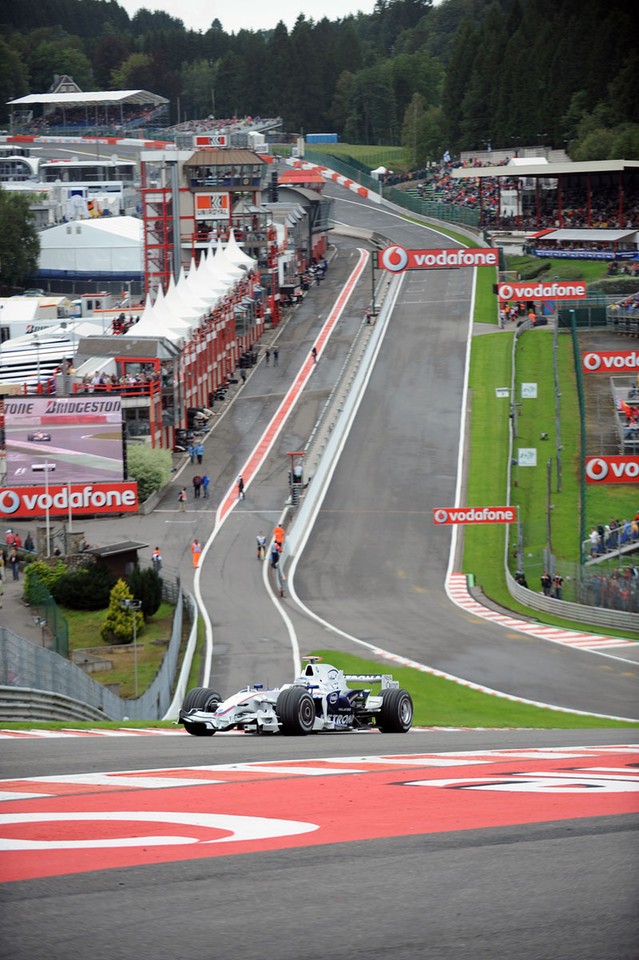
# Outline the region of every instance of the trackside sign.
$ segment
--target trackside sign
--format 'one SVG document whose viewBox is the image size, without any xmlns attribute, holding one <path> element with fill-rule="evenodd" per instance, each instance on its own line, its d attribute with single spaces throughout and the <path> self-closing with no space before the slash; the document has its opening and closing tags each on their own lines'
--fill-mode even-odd
<svg viewBox="0 0 639 960">
<path fill-rule="evenodd" d="M 529 283 L 521 282 L 512 284 L 506 283 L 497 284 L 494 289 L 500 301 L 518 300 L 533 301 L 582 299 L 587 297 L 587 284 L 582 282 L 539 282 Z"/>
<path fill-rule="evenodd" d="M 378 253 L 377 264 L 379 268 L 395 273 L 416 269 L 454 269 L 464 267 L 471 267 L 488 266 L 497 267 L 499 262 L 497 248 L 465 248 L 410 250 L 398 245 L 391 245 Z"/>
<path fill-rule="evenodd" d="M 449 508 L 435 508 L 432 513 L 435 525 L 460 524 L 483 524 L 512 523 L 516 522 L 517 516 L 516 506 L 485 506 L 483 507 Z"/>
<path fill-rule="evenodd" d="M 585 466 L 586 482 L 591 484 L 600 483 L 639 483 L 639 456 L 614 456 L 596 457 L 592 456 L 585 459 Z"/>
<path fill-rule="evenodd" d="M 634 373 L 639 371 L 639 350 L 632 350 L 628 351 L 592 351 L 582 354 L 582 365 L 584 373 L 603 373 L 612 371 L 622 373 L 627 372 Z"/>
<path fill-rule="evenodd" d="M 0 518 L 30 518 L 41 517 L 48 513 L 52 515 L 68 515 L 70 511 L 75 516 L 101 514 L 137 513 L 138 507 L 137 482 L 132 482 L 106 484 L 83 484 L 59 485 L 20 487 L 7 487 L 0 489 Z"/>
</svg>

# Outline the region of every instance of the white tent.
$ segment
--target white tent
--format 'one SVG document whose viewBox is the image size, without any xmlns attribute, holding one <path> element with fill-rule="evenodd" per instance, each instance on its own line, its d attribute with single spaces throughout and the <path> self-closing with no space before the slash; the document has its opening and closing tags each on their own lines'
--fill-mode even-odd
<svg viewBox="0 0 639 960">
<path fill-rule="evenodd" d="M 230 263 L 237 266 L 244 267 L 250 271 L 256 267 L 256 260 L 247 255 L 238 244 L 233 230 L 231 230 L 228 242 L 225 249 L 226 256 Z"/>
<path fill-rule="evenodd" d="M 102 217 L 94 219 L 80 220 L 52 227 L 40 233 L 40 251 L 39 274 L 49 278 L 60 277 L 89 277 L 93 279 L 117 279 L 142 277 L 144 272 L 143 257 L 143 221 L 133 217 Z"/>
</svg>

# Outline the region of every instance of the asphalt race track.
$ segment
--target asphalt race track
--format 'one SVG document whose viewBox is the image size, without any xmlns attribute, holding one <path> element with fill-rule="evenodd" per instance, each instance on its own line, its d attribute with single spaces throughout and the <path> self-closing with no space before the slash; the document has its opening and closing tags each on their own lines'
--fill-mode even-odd
<svg viewBox="0 0 639 960">
<path fill-rule="evenodd" d="M 205 741 L 182 734 L 2 740 L 4 782 L 0 783 L 0 857 L 4 882 L 0 887 L 3 956 L 16 960 L 56 958 L 188 957 L 302 960 L 338 953 L 360 959 L 382 951 L 398 959 L 475 957 L 490 960 L 561 958 L 632 960 L 637 955 L 637 755 L 624 732 L 442 731 L 403 735 L 331 734 L 301 739 L 221 735 Z"/>
<path fill-rule="evenodd" d="M 177 730 L 154 734 L 0 736 L 0 918 L 4 956 L 10 959 L 187 957 L 298 960 L 336 954 L 357 960 L 383 954 L 398 960 L 477 958 L 489 960 L 629 960 L 637 956 L 637 770 L 636 731 L 414 731 L 405 736 L 349 733 L 290 738 L 231 735 L 202 740 Z M 227 694 L 252 681 L 275 683 L 292 676 L 291 630 L 303 654 L 324 646 L 368 654 L 359 640 L 503 691 L 575 709 L 637 717 L 637 665 L 566 648 L 486 624 L 451 605 L 442 588 L 449 557 L 449 533 L 432 524 L 432 507 L 453 504 L 472 274 L 458 269 L 405 278 L 366 392 L 308 542 L 296 566 L 293 583 L 302 607 L 263 588 L 265 567 L 254 558 L 255 533 L 270 532 L 281 515 L 287 492 L 288 451 L 302 450 L 337 377 L 370 298 L 370 277 L 360 280 L 298 402 L 248 490 L 212 539 L 199 581 L 214 637 L 213 684 Z M 301 366 L 366 243 L 336 236 L 337 256 L 324 283 L 278 334 L 279 367 L 259 365 L 214 431 L 216 470 L 212 509 L 222 503 Z M 131 536 L 149 542 L 161 526 L 173 534 L 167 562 L 188 565 L 188 545 L 195 532 L 204 543 L 215 529 L 214 511 L 201 503 L 178 516 L 172 498 L 152 517 L 127 520 Z M 413 247 L 448 247 L 451 242 L 331 187 L 340 198 L 335 217 Z"/>
</svg>

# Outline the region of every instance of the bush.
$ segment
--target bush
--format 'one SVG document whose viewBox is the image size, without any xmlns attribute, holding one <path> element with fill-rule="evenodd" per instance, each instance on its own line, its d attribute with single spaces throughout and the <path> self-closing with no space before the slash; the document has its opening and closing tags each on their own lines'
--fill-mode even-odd
<svg viewBox="0 0 639 960">
<path fill-rule="evenodd" d="M 537 264 L 532 266 L 520 273 L 520 280 L 524 282 L 533 280 L 550 270 L 552 265 L 548 260 L 542 260 Z"/>
<path fill-rule="evenodd" d="M 133 641 L 133 620 L 135 616 L 136 630 L 138 637 L 144 626 L 144 618 L 142 612 L 134 613 L 127 609 L 123 609 L 121 605 L 122 600 L 134 599 L 126 583 L 123 579 L 118 579 L 112 589 L 110 595 L 109 607 L 104 625 L 101 630 L 101 637 L 106 644 L 127 644 Z"/>
<path fill-rule="evenodd" d="M 142 602 L 142 613 L 146 621 L 158 611 L 162 601 L 162 580 L 160 576 L 154 569 L 150 568 L 143 570 L 136 568 L 125 580 L 134 597 Z"/>
<path fill-rule="evenodd" d="M 93 562 L 89 562 L 74 572 L 68 572 L 57 580 L 51 589 L 51 593 L 57 603 L 74 610 L 98 610 L 106 608 L 109 603 L 111 590 L 115 582 L 115 577 L 103 566 Z"/>
<path fill-rule="evenodd" d="M 127 443 L 127 467 L 129 478 L 138 482 L 138 497 L 141 502 L 147 499 L 153 493 L 161 489 L 168 483 L 171 477 L 172 461 L 171 451 L 164 449 L 154 449 L 140 443 Z"/>
<path fill-rule="evenodd" d="M 58 560 L 53 564 L 35 560 L 24 567 L 24 598 L 27 603 L 37 602 L 40 598 L 40 585 L 44 586 L 49 592 L 53 591 L 54 586 L 59 579 L 67 573 L 67 565 Z"/>
</svg>

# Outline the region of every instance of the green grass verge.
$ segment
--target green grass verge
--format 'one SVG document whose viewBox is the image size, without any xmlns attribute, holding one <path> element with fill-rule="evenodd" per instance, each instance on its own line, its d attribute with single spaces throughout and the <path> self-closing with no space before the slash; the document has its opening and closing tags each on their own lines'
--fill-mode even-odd
<svg viewBox="0 0 639 960">
<path fill-rule="evenodd" d="M 110 647 L 101 640 L 100 632 L 105 620 L 107 611 L 82 611 L 60 608 L 69 625 L 69 652 L 88 649 L 97 656 L 112 663 L 111 669 L 97 671 L 91 674 L 92 679 L 103 684 L 117 685 L 119 695 L 126 698 L 135 696 L 135 678 L 134 661 L 137 657 L 138 693 L 142 692 L 150 686 L 160 667 L 170 639 L 175 608 L 172 604 L 162 603 L 155 615 L 146 622 L 138 637 L 136 658 L 132 643 Z"/>
<path fill-rule="evenodd" d="M 349 674 L 390 673 L 411 695 L 415 708 L 414 725 L 421 726 L 488 728 L 577 729 L 639 727 L 639 722 L 605 719 L 558 711 L 519 703 L 471 689 L 461 684 L 408 667 L 401 667 L 328 650 L 320 650 L 313 653 Z M 84 723 L 71 721 L 64 723 L 6 723 L 1 726 L 6 729 L 29 729 L 33 728 L 60 729 L 172 727 L 168 722 Z"/>
<path fill-rule="evenodd" d="M 538 278 L 546 281 L 556 278 L 562 281 L 585 280 L 588 284 L 607 276 L 608 267 L 607 262 L 557 259 L 548 258 L 543 259 L 528 255 L 507 257 L 507 269 L 516 272 L 524 277 L 531 272 L 536 272 L 542 264 L 547 268 Z"/>
<path fill-rule="evenodd" d="M 461 684 L 408 667 L 400 667 L 377 660 L 371 661 L 352 655 L 322 649 L 313 653 L 349 674 L 389 673 L 411 694 L 415 709 L 415 726 L 452 726 L 501 728 L 508 727 L 520 727 L 546 729 L 561 729 L 639 726 L 638 722 L 609 720 L 552 710 L 519 703 L 471 689 Z"/>
<path fill-rule="evenodd" d="M 537 447 L 538 467 L 513 467 L 511 502 L 519 506 L 523 525 L 524 567 L 530 588 L 540 590 L 539 578 L 543 572 L 543 551 L 547 541 L 547 459 L 552 459 L 551 510 L 551 539 L 559 570 L 565 575 L 574 573 L 580 560 L 579 417 L 571 341 L 567 334 L 558 337 L 558 366 L 561 388 L 562 490 L 557 493 L 555 408 L 555 395 L 553 369 L 553 336 L 550 327 L 524 333 L 517 347 L 517 399 L 521 400 L 521 382 L 537 382 L 538 398 L 522 400 L 518 415 L 516 450 L 521 447 Z M 509 400 L 496 397 L 495 388 L 511 385 L 512 332 L 498 332 L 473 339 L 470 373 L 471 419 L 466 503 L 478 506 L 506 503 L 509 430 Z M 511 610 L 538 618 L 539 613 L 518 603 L 509 595 L 503 570 L 506 545 L 506 528 L 489 525 L 464 528 L 463 572 L 472 573 L 487 596 Z M 589 522 L 627 514 L 633 505 L 631 488 L 625 485 L 588 492 L 587 515 Z M 590 629 L 585 624 L 545 614 L 543 622 L 579 630 Z M 606 635 L 639 639 L 639 631 L 606 629 Z M 565 598 L 570 599 L 570 583 L 565 586 Z M 548 434 L 548 441 L 540 441 L 541 432 Z M 511 553 L 511 571 L 516 566 Z M 517 541 L 513 530 L 511 545 Z"/>
</svg>

